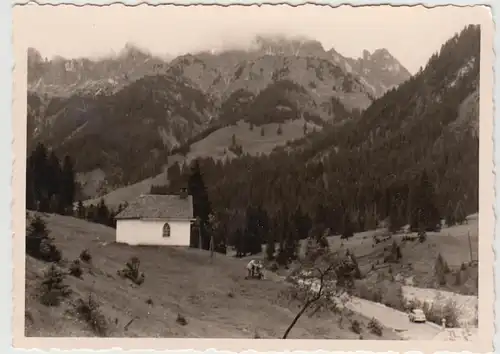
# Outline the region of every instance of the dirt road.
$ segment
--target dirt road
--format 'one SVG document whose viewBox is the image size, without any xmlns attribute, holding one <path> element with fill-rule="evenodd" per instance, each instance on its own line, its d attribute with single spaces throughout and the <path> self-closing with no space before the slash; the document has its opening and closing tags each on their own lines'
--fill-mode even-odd
<svg viewBox="0 0 500 354">
<path fill-rule="evenodd" d="M 441 328 L 437 325 L 433 323 L 411 323 L 405 313 L 388 307 L 384 305 L 359 298 L 352 298 L 346 305 L 346 307 L 367 317 L 374 318 L 379 321 L 382 325 L 392 328 L 401 335 L 404 339 L 411 340 L 432 340 L 441 332 Z"/>
<path fill-rule="evenodd" d="M 436 336 L 442 332 L 441 327 L 431 322 L 421 323 L 413 323 L 409 321 L 407 314 L 379 303 L 374 302 L 355 297 L 351 297 L 349 301 L 344 306 L 353 311 L 369 318 L 374 318 L 380 322 L 385 327 L 393 328 L 403 339 L 410 340 L 433 340 Z M 317 284 L 311 284 L 311 288 L 313 291 L 317 288 Z M 284 277 L 279 277 L 281 281 L 285 281 Z"/>
</svg>

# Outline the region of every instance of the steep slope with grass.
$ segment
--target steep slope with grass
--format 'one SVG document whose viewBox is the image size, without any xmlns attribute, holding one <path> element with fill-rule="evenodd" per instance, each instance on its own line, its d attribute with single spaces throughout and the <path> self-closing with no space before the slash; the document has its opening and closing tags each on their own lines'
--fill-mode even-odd
<svg viewBox="0 0 500 354">
<path fill-rule="evenodd" d="M 103 336 L 147 337 L 279 338 L 289 325 L 298 310 L 296 304 L 285 302 L 278 295 L 285 285 L 271 280 L 254 281 L 245 279 L 245 262 L 217 254 L 212 264 L 208 252 L 192 249 L 161 247 L 132 247 L 114 243 L 114 229 L 73 218 L 54 215 L 44 215 L 45 220 L 57 247 L 63 251 L 62 271 L 67 272 L 71 262 L 78 258 L 83 249 L 88 249 L 91 259 L 89 264 L 81 261 L 83 272 L 81 280 L 68 274 L 64 281 L 73 293 L 58 306 L 50 307 L 41 304 L 39 287 L 48 265 L 28 256 L 26 260 L 26 335 L 31 336 L 95 336 L 98 329 L 92 330 L 89 324 L 75 308 L 79 298 L 86 300 L 90 293 L 97 304 Z M 336 318 L 330 314 L 321 314 L 313 317 L 303 316 L 291 333 L 290 338 L 305 338 L 356 339 L 360 336 L 349 328 L 350 320 L 359 321 L 364 339 L 394 339 L 398 336 L 385 327 L 381 338 L 366 329 L 367 319 L 354 314 L 340 327 Z M 116 274 L 132 256 L 140 259 L 140 271 L 145 274 L 145 282 L 138 286 Z"/>
</svg>

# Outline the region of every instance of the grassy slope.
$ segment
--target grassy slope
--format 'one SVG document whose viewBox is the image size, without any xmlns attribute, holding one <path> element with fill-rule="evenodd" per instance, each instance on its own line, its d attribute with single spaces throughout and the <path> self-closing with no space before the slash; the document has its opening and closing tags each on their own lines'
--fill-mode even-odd
<svg viewBox="0 0 500 354">
<path fill-rule="evenodd" d="M 282 125 L 282 135 L 277 135 L 278 124 L 268 124 L 260 126 L 255 126 L 251 131 L 249 124 L 241 121 L 236 124 L 220 129 L 198 142 L 194 143 L 188 156 L 188 161 L 200 157 L 210 156 L 214 158 L 222 158 L 225 156 L 224 152 L 231 144 L 233 133 L 235 136 L 238 144 L 242 146 L 244 152 L 251 155 L 266 154 L 270 153 L 275 147 L 284 145 L 289 141 L 304 137 L 303 127 L 304 123 L 304 119 L 297 119 L 288 121 Z M 307 127 L 311 130 L 313 126 L 320 128 L 309 122 Z M 261 127 L 265 132 L 264 136 L 261 136 Z M 230 151 L 229 154 L 233 155 Z"/>
<path fill-rule="evenodd" d="M 423 243 L 410 241 L 402 242 L 403 234 L 395 235 L 387 241 L 375 244 L 372 237 L 377 231 L 370 231 L 357 234 L 349 240 L 341 240 L 339 236 L 330 238 L 330 243 L 333 248 L 349 248 L 354 252 L 363 272 L 368 275 L 367 280 L 371 286 L 379 281 L 390 277 L 388 264 L 383 264 L 384 256 L 388 254 L 394 239 L 401 247 L 402 259 L 399 263 L 391 264 L 392 272 L 395 277 L 399 274 L 403 278 L 413 277 L 413 284 L 418 287 L 431 288 L 438 288 L 468 295 L 477 294 L 477 286 L 476 282 L 478 275 L 477 266 L 469 266 L 462 274 L 463 284 L 458 285 L 454 284 L 453 271 L 460 269 L 461 264 L 470 262 L 469 242 L 467 234 L 470 233 L 473 259 L 477 261 L 478 257 L 478 218 L 470 218 L 467 224 L 443 228 L 439 233 L 428 233 L 427 241 Z M 448 276 L 447 284 L 443 286 L 435 285 L 434 266 L 439 252 L 443 256 L 452 271 Z M 375 270 L 371 270 L 371 265 L 375 263 Z"/>
<path fill-rule="evenodd" d="M 46 215 L 46 220 L 52 236 L 68 262 L 76 258 L 83 249 L 88 248 L 93 258 L 91 267 L 86 269 L 82 280 L 69 276 L 65 279 L 75 293 L 59 307 L 49 308 L 41 304 L 36 297 L 38 284 L 44 271 L 48 266 L 30 257 L 26 258 L 26 302 L 27 324 L 26 335 L 31 336 L 92 336 L 87 324 L 81 322 L 70 312 L 71 304 L 78 296 L 85 297 L 92 291 L 101 305 L 102 312 L 110 322 L 111 336 L 143 337 L 210 337 L 253 338 L 256 331 L 262 338 L 279 338 L 292 320 L 297 310 L 296 306 L 279 300 L 277 295 L 286 285 L 272 280 L 254 281 L 244 279 L 244 261 L 220 255 L 210 264 L 207 252 L 191 249 L 159 247 L 132 247 L 113 243 L 115 230 L 104 226 L 69 217 Z M 290 338 L 334 338 L 355 339 L 359 336 L 354 334 L 344 320 L 343 328 L 339 328 L 337 318 L 330 314 L 322 314 L 318 317 L 303 316 L 290 334 Z M 145 272 L 146 280 L 142 286 L 137 287 L 118 277 L 116 273 L 132 255 L 141 259 L 141 270 Z M 396 339 L 398 335 L 387 329 L 382 337 L 375 337 L 365 329 L 368 319 L 354 315 L 362 324 L 364 339 Z M 176 323 L 177 314 L 182 314 L 189 321 L 185 327 Z M 137 317 L 126 332 L 123 327 L 134 317 Z M 153 306 L 146 303 L 147 299 L 153 300 Z"/>
<path fill-rule="evenodd" d="M 303 128 L 304 120 L 298 118 L 297 120 L 289 121 L 282 125 L 282 135 L 277 134 L 278 124 L 267 124 L 262 126 L 256 126 L 251 131 L 248 123 L 242 122 L 217 130 L 203 139 L 191 145 L 191 149 L 186 157 L 179 155 L 169 157 L 169 165 L 175 162 L 190 161 L 196 158 L 203 157 L 211 157 L 215 159 L 230 158 L 236 156 L 227 149 L 231 145 L 233 133 L 235 136 L 238 144 L 242 146 L 244 152 L 251 155 L 268 154 L 277 146 L 283 146 L 289 141 L 300 138 L 304 136 Z M 152 185 L 158 185 L 168 183 L 168 177 L 165 172 L 156 176 L 131 185 L 119 188 L 103 196 L 106 204 L 113 208 L 126 201 L 130 201 L 136 198 L 142 194 L 148 193 Z M 98 203 L 100 198 L 86 200 L 85 204 Z M 314 128 L 321 129 L 308 121 L 308 128 L 310 132 Z M 265 129 L 265 135 L 261 137 L 261 127 Z"/>
</svg>

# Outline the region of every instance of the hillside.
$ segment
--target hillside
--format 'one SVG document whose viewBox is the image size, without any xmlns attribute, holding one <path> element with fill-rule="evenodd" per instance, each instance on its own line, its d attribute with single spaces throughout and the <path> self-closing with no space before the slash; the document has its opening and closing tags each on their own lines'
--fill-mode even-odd
<svg viewBox="0 0 500 354">
<path fill-rule="evenodd" d="M 26 336 L 95 336 L 88 324 L 78 318 L 72 306 L 78 298 L 87 298 L 90 293 L 99 304 L 100 312 L 105 318 L 109 327 L 106 336 L 123 337 L 155 337 L 252 338 L 279 338 L 295 316 L 297 305 L 280 299 L 278 295 L 285 288 L 286 284 L 267 279 L 260 281 L 244 280 L 245 262 L 217 254 L 212 264 L 207 252 L 194 249 L 159 247 L 132 247 L 113 243 L 114 229 L 73 218 L 54 215 L 44 215 L 45 219 L 57 246 L 63 251 L 62 269 L 67 271 L 68 263 L 77 258 L 82 250 L 88 249 L 92 257 L 90 265 L 83 263 L 84 273 L 82 279 L 68 275 L 65 281 L 74 293 L 58 307 L 46 307 L 39 302 L 37 290 L 47 265 L 28 256 L 26 260 Z M 290 338 L 356 339 L 360 336 L 349 329 L 347 317 L 342 328 L 332 314 L 321 313 L 312 317 L 306 316 L 302 317 L 291 332 Z M 140 257 L 140 270 L 145 273 L 145 282 L 138 287 L 117 276 L 118 272 L 132 256 Z M 372 334 L 366 328 L 367 319 L 352 313 L 350 319 L 360 321 L 364 339 L 398 339 L 397 335 L 389 329 L 384 329 L 382 338 Z M 186 326 L 176 322 L 179 313 L 187 320 Z"/>
<path fill-rule="evenodd" d="M 479 144 L 477 131 L 478 121 L 479 43 L 480 31 L 478 26 L 469 26 L 445 43 L 439 52 L 432 56 L 421 72 L 396 89 L 392 89 L 374 103 L 358 117 L 339 124 L 327 126 L 319 133 L 307 136 L 286 149 L 261 156 L 244 155 L 237 159 L 228 160 L 223 164 L 210 158 L 200 159 L 198 165 L 203 177 L 212 210 L 230 232 L 224 236 L 229 244 L 236 241 L 243 231 L 251 228 L 256 218 L 266 226 L 247 237 L 256 242 L 295 242 L 308 236 L 310 232 L 320 234 L 327 230 L 332 234 L 347 234 L 373 229 L 382 223 L 389 224 L 394 232 L 406 224 L 426 223 L 428 231 L 433 231 L 440 219 L 446 219 L 450 225 L 463 221 L 464 215 L 478 212 L 478 198 Z M 155 188 L 153 193 L 176 193 L 189 178 L 191 171 L 186 167 L 182 174 L 169 181 L 171 185 Z"/>
<path fill-rule="evenodd" d="M 75 161 L 81 184 L 90 198 L 156 175 L 161 172 L 172 149 L 184 149 L 215 131 L 235 124 L 239 119 L 256 126 L 301 119 L 319 126 L 355 117 L 376 98 L 409 78 L 409 73 L 384 49 L 358 59 L 345 58 L 332 49 L 327 51 L 316 41 L 281 38 L 257 37 L 252 47 L 245 51 L 229 50 L 217 53 L 202 52 L 184 55 L 169 61 L 157 57 L 129 44 L 119 55 L 95 60 L 54 58 L 50 60 L 45 59 L 32 47 L 28 53 L 28 150 L 41 141 L 61 155 L 70 155 Z M 285 133 L 283 137 L 286 142 L 297 138 L 296 133 L 289 136 Z M 133 140 L 135 146 L 132 150 L 126 147 Z"/>
<path fill-rule="evenodd" d="M 285 151 L 277 151 L 269 156 L 258 157 L 253 151 L 255 133 L 247 129 L 225 128 L 227 134 L 212 133 L 192 145 L 187 153 L 188 161 L 194 156 L 205 157 L 201 162 L 209 195 L 215 209 L 246 210 L 249 200 L 264 208 L 269 216 L 275 217 L 280 207 L 276 201 L 285 198 L 284 202 L 292 211 L 296 205 L 312 219 L 340 233 L 344 227 L 346 217 L 351 220 L 354 230 L 374 229 L 380 221 L 391 219 L 402 226 L 407 223 L 406 217 L 411 209 L 410 190 L 414 188 L 418 174 L 425 170 L 429 173 L 437 207 L 442 218 L 449 217 L 463 209 L 467 213 L 478 212 L 478 152 L 479 96 L 478 88 L 479 72 L 479 28 L 469 27 L 449 40 L 417 75 L 397 88 L 389 91 L 358 117 L 346 119 L 339 124 L 325 126 L 312 135 L 294 135 L 295 143 L 286 142 Z M 222 166 L 206 158 L 220 159 L 225 156 L 233 133 L 243 146 L 243 151 L 249 154 Z M 272 186 L 262 182 L 261 176 L 273 176 Z M 182 181 L 172 181 L 172 187 L 164 190 L 174 192 Z M 123 193 L 123 201 L 138 197 L 133 193 Z M 238 177 L 242 170 L 249 171 L 244 182 Z M 258 148 L 264 152 L 268 145 L 264 142 Z M 244 106 L 237 116 L 243 116 Z M 285 126 L 284 135 L 291 131 Z M 158 180 L 154 184 L 167 184 Z M 290 190 L 298 191 L 291 196 Z M 287 176 L 295 176 L 293 181 Z M 324 216 L 330 210 L 329 217 Z"/>
<path fill-rule="evenodd" d="M 209 134 L 204 138 L 193 143 L 185 150 L 185 155 L 180 153 L 168 156 L 168 161 L 163 172 L 139 182 L 117 188 L 103 195 L 85 200 L 84 205 L 97 204 L 102 199 L 110 208 L 115 209 L 122 203 L 131 201 L 143 194 L 148 194 L 153 186 L 169 184 L 169 179 L 167 169 L 175 163 L 182 164 L 189 164 L 199 158 L 209 158 L 222 161 L 239 157 L 231 149 L 233 142 L 233 136 L 242 153 L 254 156 L 271 153 L 277 149 L 284 148 L 291 141 L 302 138 L 307 134 L 321 130 L 322 127 L 304 119 L 286 120 L 282 124 L 273 123 L 254 126 L 244 121 L 239 121 L 233 124 L 222 127 Z M 95 184 L 103 180 L 105 176 L 95 173 L 90 177 L 91 181 L 85 184 L 84 194 L 88 196 L 95 195 L 98 188 Z"/>
<path fill-rule="evenodd" d="M 147 76 L 122 89 L 113 95 L 87 96 L 73 96 L 68 99 L 52 99 L 43 111 L 33 109 L 28 116 L 28 122 L 35 122 L 28 125 L 30 140 L 28 148 L 39 141 L 49 146 L 61 155 L 69 154 L 75 160 L 77 171 L 90 173 L 101 168 L 105 174 L 107 184 L 111 187 L 141 180 L 160 172 L 171 148 L 208 126 L 211 113 L 214 109 L 212 99 L 180 79 L 167 76 Z"/>
</svg>

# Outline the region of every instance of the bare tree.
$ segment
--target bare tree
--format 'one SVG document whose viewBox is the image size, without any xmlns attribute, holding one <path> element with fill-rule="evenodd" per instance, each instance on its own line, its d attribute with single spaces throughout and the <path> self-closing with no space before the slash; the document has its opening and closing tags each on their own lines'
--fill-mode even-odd
<svg viewBox="0 0 500 354">
<path fill-rule="evenodd" d="M 283 294 L 291 301 L 298 301 L 300 309 L 286 330 L 282 338 L 286 339 L 293 328 L 301 317 L 306 311 L 311 310 L 311 315 L 323 310 L 334 312 L 339 312 L 341 305 L 348 300 L 349 289 L 353 286 L 355 271 L 355 267 L 349 258 L 341 255 L 337 252 L 331 252 L 328 248 L 314 240 L 309 240 L 306 256 L 300 259 L 298 265 L 287 279 L 291 286 Z"/>
</svg>

